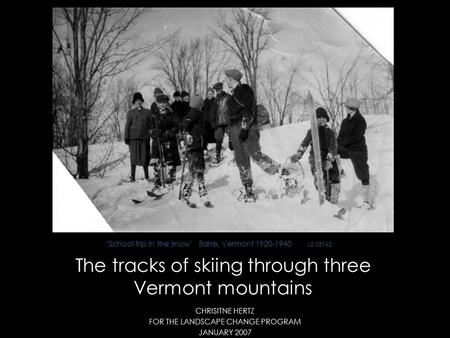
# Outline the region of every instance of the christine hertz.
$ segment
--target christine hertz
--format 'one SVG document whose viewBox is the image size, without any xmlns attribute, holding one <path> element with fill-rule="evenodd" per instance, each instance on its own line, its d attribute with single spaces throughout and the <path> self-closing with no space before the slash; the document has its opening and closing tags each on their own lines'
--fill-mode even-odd
<svg viewBox="0 0 450 338">
<path fill-rule="evenodd" d="M 255 308 L 253 307 L 196 307 L 195 310 L 195 314 L 199 315 L 203 315 L 208 314 L 206 315 L 217 314 L 225 315 L 242 314 L 251 315 L 255 313 Z"/>
</svg>

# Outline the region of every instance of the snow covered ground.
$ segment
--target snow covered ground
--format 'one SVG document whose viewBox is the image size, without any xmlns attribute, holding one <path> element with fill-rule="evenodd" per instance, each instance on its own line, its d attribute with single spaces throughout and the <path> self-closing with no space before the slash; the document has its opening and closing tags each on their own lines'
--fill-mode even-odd
<svg viewBox="0 0 450 338">
<path fill-rule="evenodd" d="M 349 210 L 344 221 L 333 217 L 337 207 L 326 203 L 319 208 L 317 192 L 315 191 L 308 161 L 309 149 L 301 161 L 305 175 L 303 183 L 310 199 L 304 204 L 299 203 L 304 194 L 300 194 L 294 198 L 279 198 L 279 180 L 274 176 L 269 176 L 253 163 L 254 188 L 259 198 L 255 204 L 246 204 L 235 200 L 241 187 L 237 167 L 227 162 L 233 156 L 228 149 L 225 153 L 227 159 L 221 166 L 208 169 L 206 176 L 207 189 L 214 208 L 206 208 L 202 206 L 196 209 L 188 208 L 178 200 L 180 168 L 178 170 L 176 188 L 158 201 L 148 198 L 141 204 L 133 204 L 130 198 L 145 198 L 146 190 L 151 188 L 151 184 L 139 179 L 144 175 L 141 167 L 137 168 L 137 183 L 121 183 L 121 179 L 129 176 L 129 160 L 126 161 L 103 178 L 97 177 L 78 181 L 81 186 L 114 231 L 183 232 L 393 232 L 393 117 L 389 115 L 366 115 L 367 125 L 366 138 L 368 146 L 371 181 L 376 203 L 376 209 L 368 211 L 354 207 L 361 193 L 361 183 L 355 176 L 350 160 L 343 160 L 342 164 L 346 174 L 341 183 L 341 192 L 338 207 L 344 207 Z M 261 145 L 263 152 L 283 163 L 288 156 L 294 153 L 309 128 L 309 121 L 261 131 Z M 115 147 L 117 156 L 127 151 L 127 147 L 122 143 L 117 143 Z M 93 145 L 90 149 L 94 161 L 102 146 Z M 193 200 L 198 197 L 196 184 L 194 185 Z M 62 152 L 55 152 L 61 158 Z"/>
</svg>

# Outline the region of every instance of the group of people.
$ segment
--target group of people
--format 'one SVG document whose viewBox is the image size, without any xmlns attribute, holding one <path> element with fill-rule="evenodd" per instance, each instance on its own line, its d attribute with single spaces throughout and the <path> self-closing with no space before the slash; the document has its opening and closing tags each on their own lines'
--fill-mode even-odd
<svg viewBox="0 0 450 338">
<path fill-rule="evenodd" d="M 330 119 L 326 110 L 322 106 L 315 110 L 318 126 L 318 132 L 320 147 L 323 179 L 328 189 L 326 189 L 326 199 L 335 205 L 338 201 L 340 190 L 340 178 L 343 176 L 344 172 L 341 166 L 341 159 L 350 159 L 352 163 L 356 176 L 362 182 L 363 192 L 363 202 L 361 207 L 368 209 L 373 209 L 374 200 L 370 186 L 370 175 L 368 161 L 368 152 L 365 137 L 365 133 L 367 126 L 366 121 L 359 111 L 360 101 L 355 98 L 348 98 L 344 104 L 347 111 L 347 115 L 342 122 L 337 139 L 333 130 L 328 124 Z M 301 143 L 296 153 L 290 157 L 291 162 L 295 163 L 301 159 L 308 146 L 311 146 L 310 154 L 308 159 L 314 179 L 314 183 L 317 189 L 317 177 L 315 159 L 312 144 L 312 134 L 310 128 L 305 137 Z"/>
<path fill-rule="evenodd" d="M 226 82 L 230 93 L 225 92 L 223 83 L 219 82 L 207 90 L 207 94 L 205 99 L 199 94 L 190 95 L 185 91 L 180 92 L 176 91 L 173 95 L 174 102 L 169 104 L 170 98 L 157 87 L 154 91 L 154 101 L 149 110 L 143 107 L 144 100 L 141 93 L 135 93 L 132 102 L 135 106 L 127 115 L 125 130 L 125 141 L 130 149 L 131 175 L 129 181 L 135 181 L 136 166 L 143 166 L 145 178 L 149 179 L 148 167 L 152 165 L 154 172 L 154 190 L 159 189 L 163 183 L 172 184 L 175 180 L 176 167 L 181 164 L 180 150 L 185 148 L 185 154 L 188 165 L 182 189 L 182 196 L 188 203 L 191 196 L 194 180 L 198 180 L 198 193 L 202 199 L 207 200 L 207 193 L 204 176 L 205 166 L 205 153 L 208 143 L 216 143 L 215 156 L 211 163 L 220 163 L 222 159 L 222 144 L 226 133 L 230 141 L 228 145 L 233 152 L 243 188 L 238 199 L 250 203 L 256 201 L 251 166 L 251 159 L 264 171 L 269 174 L 282 176 L 288 174 L 286 167 L 272 159 L 261 150 L 254 91 L 249 85 L 241 82 L 243 75 L 238 69 L 225 70 Z M 336 204 L 339 195 L 341 171 L 340 158 L 351 159 L 357 176 L 362 182 L 364 188 L 365 204 L 372 205 L 369 183 L 369 168 L 367 162 L 367 148 L 364 137 L 366 123 L 359 111 L 360 102 L 356 99 L 349 99 L 345 104 L 349 113 L 342 123 L 338 138 L 327 124 L 329 118 L 325 109 L 320 107 L 316 110 L 324 177 L 332 184 L 327 199 Z M 309 130 L 297 152 L 290 157 L 291 162 L 298 162 L 313 139 Z M 312 146 L 309 160 L 314 177 L 317 177 Z M 167 175 L 164 175 L 163 167 L 167 167 Z"/>
</svg>

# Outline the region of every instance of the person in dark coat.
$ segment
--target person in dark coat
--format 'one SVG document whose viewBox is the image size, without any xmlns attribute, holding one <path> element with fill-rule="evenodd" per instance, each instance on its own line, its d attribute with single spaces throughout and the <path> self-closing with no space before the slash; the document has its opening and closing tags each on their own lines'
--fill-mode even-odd
<svg viewBox="0 0 450 338">
<path fill-rule="evenodd" d="M 179 91 L 175 91 L 173 95 L 173 99 L 174 99 L 173 103 L 171 104 L 171 108 L 173 112 L 176 121 L 179 126 L 179 127 L 181 131 L 182 122 L 184 117 L 187 113 L 189 110 L 189 108 L 185 106 L 187 105 L 181 100 L 181 95 Z"/>
<path fill-rule="evenodd" d="M 149 180 L 148 168 L 150 160 L 149 130 L 150 128 L 150 111 L 142 106 L 144 100 L 141 93 L 137 92 L 133 96 L 132 104 L 136 106 L 128 112 L 125 127 L 125 142 L 129 147 L 130 152 L 131 174 L 129 181 L 134 183 L 135 179 L 136 166 L 138 165 L 143 167 L 144 171 L 145 179 Z"/>
<path fill-rule="evenodd" d="M 232 96 L 224 91 L 223 90 L 223 85 L 220 81 L 213 86 L 213 88 L 216 92 L 216 96 L 217 108 L 215 116 L 211 118 L 214 131 L 214 135 L 216 142 L 216 157 L 212 162 L 219 163 L 222 159 L 221 155 L 222 145 L 225 133 L 228 133 L 228 127 L 230 120 L 227 100 Z M 229 147 L 232 151 L 231 138 L 229 136 Z"/>
<path fill-rule="evenodd" d="M 163 182 L 162 181 L 161 173 L 162 167 L 167 166 L 168 170 L 165 179 L 165 183 L 171 184 L 175 181 L 176 167 L 181 164 L 176 135 L 178 132 L 178 125 L 169 104 L 169 97 L 164 94 L 157 96 L 157 104 L 158 112 L 152 114 L 150 125 L 150 135 L 152 139 L 151 156 L 150 164 L 154 167 L 155 183 L 153 190 L 159 189 Z"/>
<path fill-rule="evenodd" d="M 228 101 L 228 107 L 230 115 L 230 125 L 229 130 L 237 167 L 238 167 L 242 184 L 244 185 L 245 191 L 238 199 L 248 203 L 257 201 L 252 188 L 253 183 L 250 158 L 263 170 L 270 175 L 274 175 L 281 171 L 281 165 L 262 152 L 259 141 L 260 135 L 256 122 L 256 107 L 255 96 L 252 88 L 247 84 L 241 84 L 242 73 L 237 70 L 234 69 L 225 71 L 227 78 L 228 85 L 231 89 L 232 96 Z"/>
<path fill-rule="evenodd" d="M 207 96 L 203 103 L 203 107 L 202 110 L 204 114 L 204 121 L 205 125 L 204 126 L 205 130 L 204 139 L 204 150 L 206 151 L 205 158 L 210 155 L 207 152 L 207 145 L 210 143 L 216 143 L 214 135 L 215 129 L 214 125 L 215 121 L 214 121 L 218 107 L 217 103 L 214 97 L 214 90 L 211 88 L 207 88 Z"/>
<path fill-rule="evenodd" d="M 340 165 L 339 158 L 337 151 L 337 143 L 335 133 L 327 124 L 329 121 L 329 117 L 327 112 L 324 108 L 320 107 L 316 109 L 316 113 L 321 156 L 323 176 L 324 182 L 328 182 L 329 178 L 330 189 L 326 193 L 326 199 L 335 205 L 337 203 L 340 191 L 340 176 L 339 169 Z M 317 190 L 317 182 L 314 150 L 312 146 L 312 136 L 311 129 L 309 129 L 306 135 L 296 153 L 290 157 L 292 163 L 295 163 L 300 160 L 309 146 L 311 146 L 309 158 L 309 162 L 314 180 L 314 184 Z"/>
<path fill-rule="evenodd" d="M 345 106 L 347 110 L 347 117 L 342 121 L 337 141 L 338 145 L 338 153 L 342 159 L 350 159 L 354 168 L 355 173 L 358 179 L 361 180 L 363 188 L 364 207 L 369 209 L 373 207 L 373 197 L 371 196 L 370 185 L 370 175 L 368 161 L 368 152 L 365 137 L 365 133 L 367 126 L 366 121 L 359 111 L 360 101 L 354 98 L 350 98 L 345 101 Z"/>
<path fill-rule="evenodd" d="M 195 180 L 197 178 L 199 196 L 205 201 L 207 194 L 204 175 L 205 167 L 205 162 L 203 150 L 204 148 L 204 121 L 205 117 L 201 109 L 203 105 L 203 98 L 199 95 L 193 95 L 190 100 L 190 110 L 183 121 L 183 131 L 187 154 L 187 159 L 189 163 L 189 170 L 184 180 L 183 193 L 184 199 L 189 202 L 190 197 L 192 193 L 192 187 Z"/>
</svg>

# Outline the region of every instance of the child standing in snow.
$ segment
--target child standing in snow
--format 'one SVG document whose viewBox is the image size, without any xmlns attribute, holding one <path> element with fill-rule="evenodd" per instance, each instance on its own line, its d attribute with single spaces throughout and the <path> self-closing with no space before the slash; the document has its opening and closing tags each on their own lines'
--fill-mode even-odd
<svg viewBox="0 0 450 338">
<path fill-rule="evenodd" d="M 204 176 L 205 162 L 203 150 L 204 146 L 204 115 L 201 109 L 203 105 L 203 98 L 199 95 L 192 95 L 189 103 L 191 108 L 183 121 L 184 140 L 186 145 L 187 154 L 186 154 L 189 165 L 189 170 L 184 181 L 183 192 L 183 197 L 188 205 L 194 205 L 189 201 L 192 193 L 192 188 L 195 178 L 197 178 L 198 184 L 198 193 L 203 202 L 207 206 L 211 206 L 211 205 L 207 198 L 207 193 Z"/>
<path fill-rule="evenodd" d="M 162 184 L 172 184 L 175 180 L 176 166 L 181 164 L 177 143 L 176 135 L 178 131 L 178 126 L 174 115 L 169 104 L 169 97 L 164 94 L 157 95 L 157 105 L 153 112 L 150 127 L 150 134 L 152 139 L 151 156 L 150 164 L 154 167 L 155 184 L 152 191 L 158 190 Z M 167 165 L 167 177 L 161 177 L 162 172 Z"/>
<path fill-rule="evenodd" d="M 340 177 L 339 170 L 340 158 L 337 152 L 337 142 L 334 131 L 328 126 L 329 118 L 327 112 L 324 108 L 320 107 L 316 109 L 317 120 L 323 172 L 324 182 L 326 182 L 326 199 L 331 203 L 336 204 L 338 200 L 340 189 Z M 306 150 L 312 143 L 312 138 L 311 129 L 309 129 L 297 152 L 290 157 L 292 163 L 295 163 L 301 159 Z M 309 161 L 314 179 L 314 184 L 317 190 L 317 182 L 313 147 L 311 146 Z"/>
</svg>

